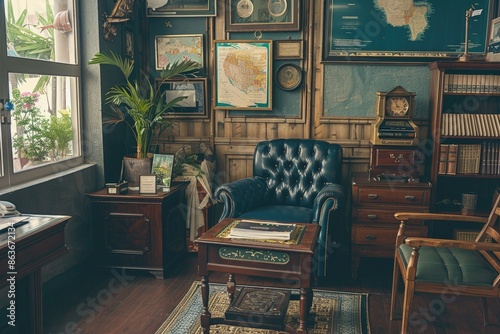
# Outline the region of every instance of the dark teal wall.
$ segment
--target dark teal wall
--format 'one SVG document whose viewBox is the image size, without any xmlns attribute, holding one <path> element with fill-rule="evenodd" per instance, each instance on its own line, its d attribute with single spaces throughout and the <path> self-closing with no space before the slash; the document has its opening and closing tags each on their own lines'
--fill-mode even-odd
<svg viewBox="0 0 500 334">
<path fill-rule="evenodd" d="M 419 65 L 368 65 L 358 64 L 354 65 L 337 63 L 325 65 L 324 83 L 323 114 L 327 116 L 368 117 L 375 117 L 376 91 L 388 92 L 398 85 L 409 91 L 416 93 L 415 102 L 415 117 L 428 119 L 429 109 L 430 74 L 427 64 Z"/>
</svg>

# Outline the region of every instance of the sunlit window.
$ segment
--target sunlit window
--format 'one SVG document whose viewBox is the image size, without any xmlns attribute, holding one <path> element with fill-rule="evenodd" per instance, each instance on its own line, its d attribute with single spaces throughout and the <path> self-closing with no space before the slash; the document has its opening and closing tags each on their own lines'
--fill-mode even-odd
<svg viewBox="0 0 500 334">
<path fill-rule="evenodd" d="M 80 75 L 81 71 L 78 58 L 76 8 L 74 0 L 47 0 L 43 1 L 21 0 L 4 0 L 4 16 L 0 16 L 2 26 L 5 26 L 5 36 L 1 36 L 0 43 L 7 50 L 0 53 L 0 62 L 3 68 L 0 72 L 0 101 L 4 106 L 2 113 L 2 176 L 0 180 L 0 188 L 24 182 L 65 170 L 82 162 L 80 143 Z"/>
</svg>

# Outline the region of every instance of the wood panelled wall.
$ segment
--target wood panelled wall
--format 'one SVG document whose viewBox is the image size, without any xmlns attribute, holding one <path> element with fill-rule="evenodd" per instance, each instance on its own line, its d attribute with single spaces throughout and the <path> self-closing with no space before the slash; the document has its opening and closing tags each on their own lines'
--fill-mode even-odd
<svg viewBox="0 0 500 334">
<path fill-rule="evenodd" d="M 303 0 L 302 37 L 304 41 L 304 55 L 301 65 L 305 74 L 300 93 L 300 115 L 296 117 L 270 117 L 232 116 L 228 110 L 209 110 L 209 119 L 174 119 L 174 128 L 166 130 L 159 139 L 161 153 L 174 153 L 185 144 L 191 146 L 193 154 L 198 152 L 200 143 L 208 143 L 215 153 L 217 160 L 217 172 L 216 184 L 233 181 L 252 175 L 252 159 L 255 146 L 259 141 L 276 138 L 313 138 L 338 143 L 343 147 L 344 159 L 344 185 L 348 191 L 350 187 L 350 176 L 352 172 L 367 171 L 369 163 L 369 143 L 370 129 L 373 118 L 325 117 L 323 111 L 323 89 L 325 84 L 324 67 L 330 65 L 321 64 L 321 50 L 323 26 L 323 1 Z M 225 22 L 225 10 L 223 1 L 217 1 L 219 16 L 207 20 L 207 45 L 211 45 L 213 40 L 230 39 L 230 35 L 224 30 Z M 214 62 L 213 51 L 209 46 L 207 75 L 209 79 L 209 87 L 213 85 Z M 420 138 L 426 138 L 426 121 L 420 120 L 416 122 L 420 127 Z M 212 95 L 209 105 L 213 105 L 213 89 L 209 89 Z"/>
</svg>

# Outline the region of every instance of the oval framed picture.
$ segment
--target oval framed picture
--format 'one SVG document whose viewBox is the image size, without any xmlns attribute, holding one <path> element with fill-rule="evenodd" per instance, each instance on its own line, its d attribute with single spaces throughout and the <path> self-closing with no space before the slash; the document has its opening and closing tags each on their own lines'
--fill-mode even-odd
<svg viewBox="0 0 500 334">
<path fill-rule="evenodd" d="M 301 85 L 303 76 L 301 68 L 297 65 L 290 63 L 279 66 L 276 72 L 276 81 L 278 85 L 281 89 L 289 91 L 297 89 Z"/>
<path fill-rule="evenodd" d="M 287 0 L 268 0 L 268 10 L 270 15 L 276 17 L 282 16 L 285 13 L 287 9 Z"/>
</svg>

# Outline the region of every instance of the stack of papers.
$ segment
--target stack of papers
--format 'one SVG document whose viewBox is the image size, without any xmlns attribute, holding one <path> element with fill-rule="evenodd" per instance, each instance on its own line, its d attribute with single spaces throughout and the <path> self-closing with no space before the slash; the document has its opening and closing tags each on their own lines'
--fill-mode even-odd
<svg viewBox="0 0 500 334">
<path fill-rule="evenodd" d="M 228 237 L 231 238 L 256 239 L 290 240 L 293 233 L 295 229 L 295 224 L 291 224 L 272 222 L 252 221 L 246 220 L 242 220 L 232 227 L 231 231 Z"/>
<path fill-rule="evenodd" d="M 7 228 L 12 227 L 16 227 L 29 221 L 30 216 L 18 216 L 14 217 L 8 217 L 0 218 L 0 231 L 6 230 Z"/>
</svg>

